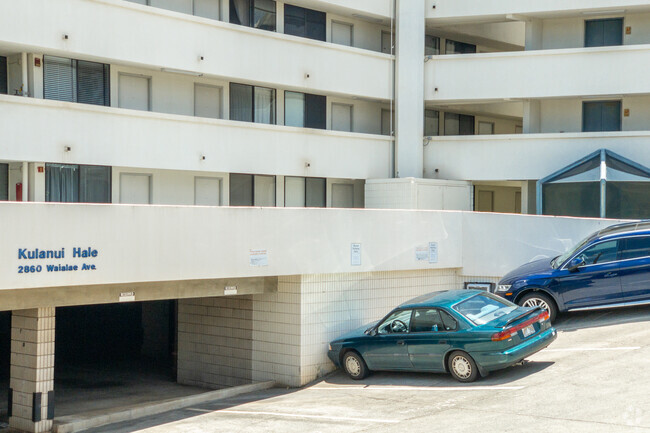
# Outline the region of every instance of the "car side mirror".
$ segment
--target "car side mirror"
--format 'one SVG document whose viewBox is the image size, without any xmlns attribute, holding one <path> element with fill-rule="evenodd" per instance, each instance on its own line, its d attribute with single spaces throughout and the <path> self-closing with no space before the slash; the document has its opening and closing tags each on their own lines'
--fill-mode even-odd
<svg viewBox="0 0 650 433">
<path fill-rule="evenodd" d="M 567 268 L 570 272 L 575 272 L 581 267 L 585 265 L 585 262 L 583 258 L 576 257 L 571 260 L 568 265 Z"/>
</svg>

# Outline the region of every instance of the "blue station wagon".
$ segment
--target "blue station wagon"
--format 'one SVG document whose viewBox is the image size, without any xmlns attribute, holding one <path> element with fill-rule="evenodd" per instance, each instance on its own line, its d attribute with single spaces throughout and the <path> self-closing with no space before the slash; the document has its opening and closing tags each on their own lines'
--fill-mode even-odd
<svg viewBox="0 0 650 433">
<path fill-rule="evenodd" d="M 537 260 L 526 264 L 507 274 L 497 285 L 496 294 L 517 304 L 528 307 L 539 306 L 549 311 L 552 322 L 560 311 L 561 312 L 650 304 L 650 221 L 641 221 L 614 225 L 592 234 L 563 255 L 550 259 Z"/>
<path fill-rule="evenodd" d="M 470 382 L 493 371 L 513 365 L 548 346 L 557 336 L 556 331 L 551 325 L 548 312 L 538 307 L 529 308 L 521 307 L 487 292 L 478 290 L 454 290 L 429 293 L 413 299 L 397 307 L 380 321 L 344 335 L 330 343 L 328 356 L 335 365 L 341 366 L 353 380 L 363 379 L 371 370 L 412 371 L 449 373 L 460 382 Z"/>
</svg>

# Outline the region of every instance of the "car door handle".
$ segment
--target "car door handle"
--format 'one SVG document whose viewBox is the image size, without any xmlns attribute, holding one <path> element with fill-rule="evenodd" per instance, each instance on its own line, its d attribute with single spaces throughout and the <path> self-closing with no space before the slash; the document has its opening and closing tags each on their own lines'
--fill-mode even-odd
<svg viewBox="0 0 650 433">
<path fill-rule="evenodd" d="M 439 339 L 438 344 L 447 344 L 447 341 L 445 340 L 440 340 Z"/>
<path fill-rule="evenodd" d="M 609 272 L 604 275 L 604 278 L 608 278 L 617 276 L 619 274 L 616 272 Z"/>
<path fill-rule="evenodd" d="M 405 345 L 405 341 L 403 340 L 398 340 L 397 343 L 397 345 Z"/>
</svg>

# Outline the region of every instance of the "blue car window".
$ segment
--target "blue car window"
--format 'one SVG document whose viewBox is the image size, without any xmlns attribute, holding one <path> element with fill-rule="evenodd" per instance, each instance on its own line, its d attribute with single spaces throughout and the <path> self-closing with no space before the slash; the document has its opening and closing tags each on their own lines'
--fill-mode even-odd
<svg viewBox="0 0 650 433">
<path fill-rule="evenodd" d="M 382 323 L 377 329 L 378 334 L 405 333 L 408 332 L 411 320 L 412 310 L 408 309 L 406 310 L 398 310 L 394 312 L 385 320 Z"/>
<path fill-rule="evenodd" d="M 438 309 L 416 309 L 414 312 L 411 327 L 411 332 L 435 332 L 444 330 L 444 324 Z"/>
<path fill-rule="evenodd" d="M 600 264 L 614 261 L 617 259 L 618 241 L 613 240 L 611 241 L 602 242 L 588 248 L 576 256 L 578 258 L 582 258 L 586 265 Z"/>
<path fill-rule="evenodd" d="M 650 257 L 650 237 L 644 236 L 639 236 L 635 237 L 632 237 L 625 240 L 625 245 L 622 249 L 621 256 L 621 260 L 625 260 L 646 257 Z"/>
<path fill-rule="evenodd" d="M 457 330 L 458 326 L 457 322 L 450 314 L 443 310 L 440 311 L 440 312 L 445 331 L 453 331 Z"/>
<path fill-rule="evenodd" d="M 454 305 L 453 309 L 468 319 L 468 320 L 477 325 L 482 325 L 510 313 L 515 310 L 517 306 L 504 299 L 500 298 L 488 293 L 481 293 Z"/>
</svg>

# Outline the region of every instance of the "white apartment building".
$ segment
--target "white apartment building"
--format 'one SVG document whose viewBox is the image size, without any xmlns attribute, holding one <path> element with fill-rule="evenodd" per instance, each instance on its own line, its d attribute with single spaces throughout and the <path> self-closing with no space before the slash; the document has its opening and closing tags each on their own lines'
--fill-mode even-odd
<svg viewBox="0 0 650 433">
<path fill-rule="evenodd" d="M 462 287 L 464 281 L 494 282 L 522 260 L 563 250 L 606 221 L 521 216 L 527 214 L 620 218 L 650 218 L 649 94 L 642 72 L 650 51 L 650 3 L 630 1 L 452 0 L 9 0 L 0 4 L 0 116 L 5 132 L 0 140 L 0 201 L 0 283 L 0 387 L 7 388 L 9 425 L 24 432 L 49 431 L 53 426 L 57 375 L 80 366 L 145 359 L 172 372 L 178 382 L 212 389 L 270 379 L 288 386 L 301 386 L 332 370 L 324 349 L 339 333 L 379 318 L 397 303 L 428 291 Z"/>
</svg>

